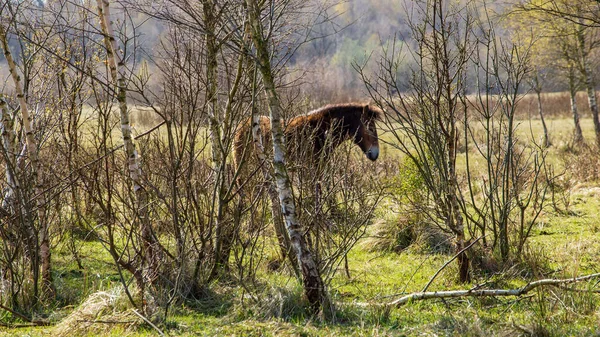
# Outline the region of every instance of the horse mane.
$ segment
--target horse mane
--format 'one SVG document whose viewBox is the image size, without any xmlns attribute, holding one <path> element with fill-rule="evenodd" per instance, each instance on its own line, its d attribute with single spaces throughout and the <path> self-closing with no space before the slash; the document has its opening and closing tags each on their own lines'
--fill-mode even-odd
<svg viewBox="0 0 600 337">
<path fill-rule="evenodd" d="M 382 120 L 383 116 L 383 111 L 374 105 L 365 103 L 343 103 L 339 104 L 330 104 L 311 111 L 305 114 L 300 115 L 289 120 L 288 127 L 293 128 L 297 127 L 303 124 L 307 124 L 318 123 L 328 118 L 339 118 L 350 115 L 358 116 L 361 114 L 366 113 L 368 118 L 373 118 L 377 120 Z"/>
</svg>

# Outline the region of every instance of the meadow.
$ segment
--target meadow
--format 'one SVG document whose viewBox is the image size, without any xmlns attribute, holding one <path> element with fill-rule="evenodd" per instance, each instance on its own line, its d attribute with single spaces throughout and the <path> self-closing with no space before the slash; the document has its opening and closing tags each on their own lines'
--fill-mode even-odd
<svg viewBox="0 0 600 337">
<path fill-rule="evenodd" d="M 506 5 L 473 0 L 455 2 L 431 1 L 330 3 L 326 1 L 96 1 L 4 1 L 0 7 L 0 59 L 4 86 L 0 93 L 2 140 L 0 166 L 0 336 L 595 336 L 600 335 L 598 213 L 600 209 L 600 125 L 586 105 L 593 106 L 598 11 L 553 1 L 540 5 L 528 0 Z M 260 131 L 240 137 L 240 127 L 256 126 L 249 118 L 269 114 L 271 132 L 263 131 L 266 156 L 262 157 Z M 575 91 L 583 132 L 574 137 L 570 95 L 549 90 Z M 287 120 L 290 127 L 280 131 L 278 120 Z M 374 136 L 377 120 L 380 143 Z"/>
<path fill-rule="evenodd" d="M 404 247 L 393 240 L 400 240 L 390 232 L 402 226 L 402 219 L 393 200 L 384 197 L 375 212 L 375 219 L 367 228 L 366 234 L 348 254 L 348 276 L 341 266 L 327 288 L 336 307 L 335 318 L 324 321 L 306 312 L 302 288 L 290 270 L 272 271 L 264 264 L 257 268 L 255 289 L 262 290 L 252 293 L 238 283 L 215 283 L 208 286 L 200 299 L 175 303 L 164 324 L 157 326 L 140 321 L 125 299 L 113 261 L 100 242 L 93 240 L 80 240 L 76 242 L 79 257 L 84 263 L 84 269 L 79 268 L 68 242 L 61 242 L 54 250 L 54 278 L 60 302 L 80 304 L 55 307 L 48 318 L 52 325 L 40 327 L 1 328 L 0 336 L 96 336 L 152 336 L 157 335 L 180 336 L 437 336 L 594 336 L 600 333 L 600 322 L 597 280 L 568 287 L 542 287 L 521 297 L 491 297 L 417 301 L 396 307 L 382 305 L 409 293 L 421 290 L 434 274 L 453 254 L 447 251 L 434 249 L 427 240 L 414 240 Z M 470 284 L 458 284 L 456 264 L 449 264 L 435 279 L 429 290 L 475 289 L 481 287 L 499 289 L 519 288 L 534 280 L 542 278 L 568 278 L 599 272 L 597 257 L 600 253 L 600 188 L 596 177 L 570 173 L 571 168 L 599 161 L 586 158 L 577 162 L 571 144 L 572 120 L 563 114 L 550 114 L 547 120 L 552 145 L 548 150 L 548 159 L 567 187 L 563 190 L 560 211 L 548 206 L 535 224 L 522 259 L 508 269 L 488 272 L 476 272 Z M 538 118 L 527 119 L 522 112 L 517 130 L 521 139 L 539 139 L 541 124 Z M 365 165 L 394 165 L 403 159 L 388 145 L 384 145 L 379 163 L 370 164 L 356 152 L 357 159 Z M 593 128 L 591 118 L 583 118 L 582 125 L 586 141 L 592 144 Z M 146 128 L 155 123 L 151 116 L 134 116 L 134 123 Z M 390 141 L 384 131 L 380 136 L 384 143 Z M 459 156 L 459 171 L 464 163 Z"/>
</svg>

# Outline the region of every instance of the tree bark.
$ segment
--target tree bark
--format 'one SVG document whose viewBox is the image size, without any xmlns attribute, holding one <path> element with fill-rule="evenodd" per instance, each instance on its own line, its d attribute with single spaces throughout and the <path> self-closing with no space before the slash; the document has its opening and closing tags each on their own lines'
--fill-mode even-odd
<svg viewBox="0 0 600 337">
<path fill-rule="evenodd" d="M 542 87 L 538 76 L 536 72 L 534 79 L 534 90 L 536 94 L 538 111 L 543 128 L 543 142 L 542 147 L 546 148 L 550 146 L 548 131 L 547 126 L 545 122 L 543 111 L 543 107 L 541 97 Z"/>
<path fill-rule="evenodd" d="M 467 297 L 480 297 L 491 296 L 495 297 L 502 296 L 521 296 L 541 286 L 558 286 L 580 282 L 600 277 L 600 273 L 597 273 L 579 277 L 563 279 L 543 279 L 531 282 L 521 288 L 509 289 L 480 289 L 474 288 L 467 290 L 438 291 L 434 292 L 420 292 L 409 294 L 386 304 L 390 306 L 400 306 L 417 300 L 436 299 Z M 591 289 L 581 289 L 584 292 L 597 292 L 597 290 Z M 567 290 L 579 291 L 579 289 L 572 289 L 567 288 Z"/>
<path fill-rule="evenodd" d="M 274 157 L 273 162 L 275 179 L 282 211 L 285 221 L 285 225 L 302 271 L 303 283 L 306 296 L 315 313 L 321 308 L 328 314 L 331 309 L 329 300 L 319 270 L 307 245 L 302 229 L 297 220 L 294 201 L 286 166 L 286 155 L 283 136 L 281 109 L 281 103 L 276 89 L 271 66 L 268 42 L 263 35 L 260 19 L 260 9 L 256 1 L 246 0 L 252 37 L 256 49 L 258 66 L 262 77 L 265 93 L 267 97 L 271 122 L 271 133 Z"/>
<path fill-rule="evenodd" d="M 455 247 L 458 254 L 457 261 L 459 269 L 459 279 L 462 284 L 470 281 L 469 266 L 469 261 L 465 251 L 466 242 L 464 230 L 464 221 L 458 201 L 458 186 L 456 172 L 456 152 L 457 132 L 455 122 L 451 122 L 450 131 L 447 141 L 448 155 L 448 193 L 447 197 L 449 202 L 448 206 L 450 210 L 448 215 L 449 227 L 454 231 L 455 237 Z"/>
<path fill-rule="evenodd" d="M 206 100 L 208 111 L 211 145 L 213 173 L 215 177 L 215 197 L 211 208 L 213 213 L 211 219 L 214 223 L 215 232 L 214 239 L 214 253 L 215 259 L 213 268 L 211 272 L 211 278 L 216 277 L 220 271 L 228 268 L 229 257 L 233 236 L 232 224 L 228 224 L 225 219 L 226 197 L 225 179 L 227 174 L 222 137 L 224 132 L 223 128 L 224 118 L 218 107 L 218 59 L 219 45 L 216 37 L 218 17 L 214 0 L 207 0 L 202 2 L 206 34 L 205 38 L 206 56 L 206 75 L 207 79 Z"/>
<path fill-rule="evenodd" d="M 6 102 L 0 93 L 0 114 L 1 131 L 6 164 L 6 178 L 7 188 L 4 194 L 2 204 L 2 208 L 10 212 L 13 212 L 15 207 L 15 195 L 18 188 L 16 178 L 15 180 L 16 166 L 16 134 L 14 130 L 14 123 L 12 117 L 8 111 Z"/>
<path fill-rule="evenodd" d="M 569 82 L 570 104 L 570 109 L 573 116 L 574 124 L 574 144 L 582 144 L 584 140 L 580 123 L 580 119 L 576 102 L 577 87 L 576 83 L 576 79 L 574 71 L 574 67 L 571 65 L 569 68 L 569 72 L 568 76 Z"/>
<path fill-rule="evenodd" d="M 264 148 L 262 131 L 260 127 L 260 117 L 256 110 L 255 94 L 256 92 L 256 76 L 254 76 L 253 83 L 253 95 L 251 111 L 252 113 L 252 138 L 254 151 L 258 160 L 258 164 L 261 167 L 264 179 L 268 182 L 267 191 L 270 199 L 272 218 L 276 235 L 280 249 L 281 256 L 281 260 L 284 261 L 288 258 L 292 264 L 292 267 L 299 277 L 298 263 L 291 251 L 291 245 L 289 237 L 287 233 L 283 217 L 276 187 L 274 184 L 274 179 L 271 175 Z"/>
</svg>

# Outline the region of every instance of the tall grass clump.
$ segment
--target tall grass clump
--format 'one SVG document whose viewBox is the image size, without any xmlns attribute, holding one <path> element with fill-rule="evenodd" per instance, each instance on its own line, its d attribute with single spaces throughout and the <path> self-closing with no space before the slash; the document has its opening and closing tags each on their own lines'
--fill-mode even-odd
<svg viewBox="0 0 600 337">
<path fill-rule="evenodd" d="M 413 161 L 405 157 L 391 159 L 387 160 L 394 163 L 394 171 L 387 174 L 391 177 L 384 179 L 387 189 L 385 204 L 387 203 L 386 211 L 378 221 L 374 223 L 369 236 L 364 242 L 363 247 L 370 251 L 395 252 L 401 252 L 409 248 L 422 252 L 432 252 L 439 253 L 450 252 L 452 244 L 450 235 L 446 233 L 424 216 L 422 211 L 426 206 L 426 191 L 424 187 L 424 181 Z"/>
</svg>

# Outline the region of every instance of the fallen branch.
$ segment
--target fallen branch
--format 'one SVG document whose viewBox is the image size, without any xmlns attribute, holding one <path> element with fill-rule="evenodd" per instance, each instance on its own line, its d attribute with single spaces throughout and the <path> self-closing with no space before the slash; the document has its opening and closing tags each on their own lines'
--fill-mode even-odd
<svg viewBox="0 0 600 337">
<path fill-rule="evenodd" d="M 20 326 L 48 326 L 52 325 L 51 323 L 47 321 L 37 320 L 30 319 L 30 318 L 10 308 L 0 304 L 0 309 L 2 309 L 11 313 L 12 315 L 17 317 L 29 323 L 27 324 L 20 324 Z M 3 323 L 1 324 L 3 325 L 10 326 L 9 324 Z"/>
<path fill-rule="evenodd" d="M 574 278 L 564 279 L 544 279 L 528 283 L 528 284 L 520 288 L 514 289 L 478 289 L 477 287 L 467 290 L 440 291 L 432 292 L 418 292 L 404 296 L 394 301 L 387 303 L 387 305 L 394 306 L 400 306 L 409 302 L 419 300 L 448 298 L 467 297 L 501 296 L 521 296 L 540 286 L 559 286 L 567 284 L 579 282 L 595 278 L 600 277 L 600 273 L 596 273 L 588 275 Z"/>
<path fill-rule="evenodd" d="M 138 322 L 131 320 L 127 321 L 107 320 L 90 320 L 80 319 L 76 321 L 79 323 L 99 324 L 134 324 Z"/>
</svg>

